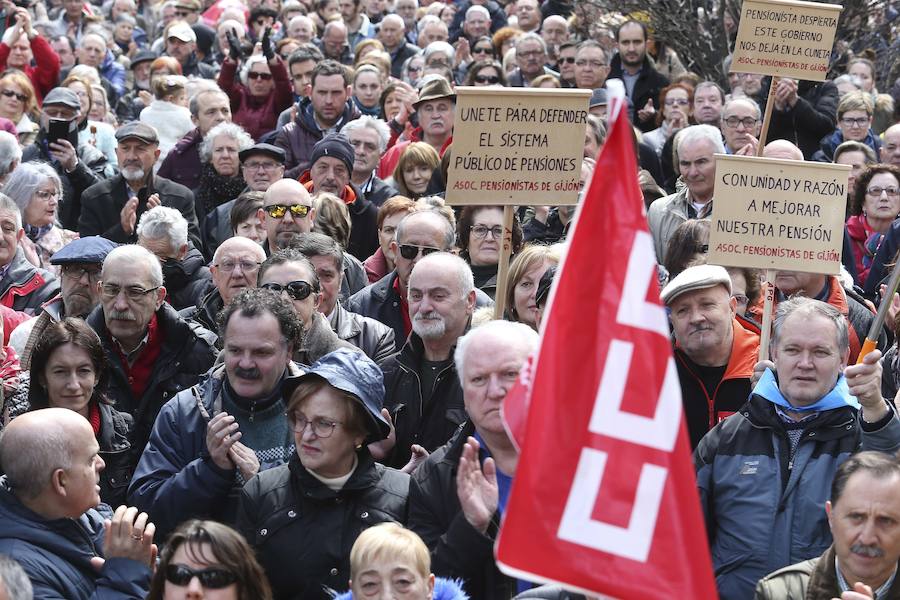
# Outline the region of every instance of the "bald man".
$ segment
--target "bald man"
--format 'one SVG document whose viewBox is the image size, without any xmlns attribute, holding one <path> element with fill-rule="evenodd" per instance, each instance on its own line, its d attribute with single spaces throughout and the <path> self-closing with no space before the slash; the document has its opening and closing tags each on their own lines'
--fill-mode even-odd
<svg viewBox="0 0 900 600">
<path fill-rule="evenodd" d="M 768 158 L 802 161 L 804 160 L 804 156 L 801 150 L 794 144 L 786 140 L 776 140 L 767 144 L 764 148 L 763 153 L 763 157 Z"/>
<path fill-rule="evenodd" d="M 312 231 L 315 217 L 315 212 L 312 199 L 306 187 L 294 179 L 280 179 L 272 184 L 265 192 L 263 207 L 259 209 L 258 215 L 267 230 L 267 239 L 266 243 L 269 250 L 275 250 L 287 247 L 294 235 Z"/>
<path fill-rule="evenodd" d="M 21 563 L 31 581 L 35 598 L 64 598 L 68 600 L 95 598 L 144 598 L 149 590 L 151 567 L 158 552 L 153 540 L 155 530 L 146 513 L 122 506 L 113 513 L 110 507 L 99 502 L 99 475 L 105 465 L 99 454 L 99 446 L 90 423 L 76 412 L 58 407 L 28 412 L 13 420 L 0 436 L 0 462 L 7 474 L 0 480 L 0 551 Z"/>
</svg>

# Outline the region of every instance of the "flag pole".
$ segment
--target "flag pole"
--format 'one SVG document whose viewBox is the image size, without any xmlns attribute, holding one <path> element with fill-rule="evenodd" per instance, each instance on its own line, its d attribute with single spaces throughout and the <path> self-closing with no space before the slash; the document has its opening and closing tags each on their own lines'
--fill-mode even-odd
<svg viewBox="0 0 900 600">
<path fill-rule="evenodd" d="M 864 356 L 875 349 L 889 309 L 893 301 L 893 297 L 900 283 L 900 259 L 894 265 L 886 288 L 884 293 L 875 318 L 868 332 L 858 357 L 857 364 L 862 364 Z"/>
<path fill-rule="evenodd" d="M 506 302 L 509 267 L 512 245 L 512 233 L 514 213 L 514 206 L 506 205 L 503 209 L 503 237 L 501 245 L 501 250 L 499 258 L 497 280 L 495 299 L 495 319 L 503 319 Z"/>
</svg>

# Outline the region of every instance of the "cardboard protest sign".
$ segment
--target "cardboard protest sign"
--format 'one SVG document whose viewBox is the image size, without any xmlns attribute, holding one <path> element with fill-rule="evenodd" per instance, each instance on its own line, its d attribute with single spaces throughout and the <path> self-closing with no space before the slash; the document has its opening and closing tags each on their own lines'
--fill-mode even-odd
<svg viewBox="0 0 900 600">
<path fill-rule="evenodd" d="M 837 5 L 791 0 L 743 0 L 731 70 L 737 72 L 789 77 L 804 80 L 822 81 L 826 78 L 837 26 L 842 7 Z"/>
<path fill-rule="evenodd" d="M 849 166 L 764 158 L 716 155 L 715 191 L 709 242 L 709 263 L 719 265 L 832 274 L 838 274 L 840 269 Z"/>
<path fill-rule="evenodd" d="M 474 87 L 458 87 L 453 140 L 445 199 L 450 204 L 537 205 L 571 205 L 577 203 L 590 90 Z"/>
</svg>

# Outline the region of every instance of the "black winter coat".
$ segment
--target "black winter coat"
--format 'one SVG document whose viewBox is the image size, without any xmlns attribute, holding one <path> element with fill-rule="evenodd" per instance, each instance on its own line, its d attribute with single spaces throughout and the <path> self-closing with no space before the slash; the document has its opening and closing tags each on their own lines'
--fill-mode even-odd
<svg viewBox="0 0 900 600">
<path fill-rule="evenodd" d="M 330 325 L 339 338 L 357 347 L 370 357 L 376 363 L 382 361 L 397 351 L 393 330 L 374 319 L 353 313 L 347 310 L 337 302 L 330 319 Z"/>
<path fill-rule="evenodd" d="M 499 515 L 495 514 L 485 535 L 470 526 L 463 513 L 457 495 L 456 476 L 462 448 L 469 436 L 474 435 L 475 429 L 471 422 L 466 422 L 446 445 L 435 451 L 414 472 L 410 489 L 408 527 L 419 535 L 429 549 L 432 560 L 431 570 L 436 576 L 463 579 L 466 592 L 474 599 L 501 599 L 512 598 L 516 592 L 516 581 L 500 573 L 494 560 L 493 547 L 499 527 Z"/>
<path fill-rule="evenodd" d="M 190 243 L 186 257 L 180 262 L 180 269 L 176 272 L 169 272 L 164 268 L 164 282 L 167 292 L 167 302 L 177 311 L 197 305 L 213 287 L 210 270 L 206 265 L 207 261 L 197 248 Z"/>
<path fill-rule="evenodd" d="M 134 422 L 132 416 L 118 411 L 108 404 L 100 403 L 100 429 L 98 439 L 100 450 L 99 455 L 106 465 L 100 476 L 100 496 L 102 501 L 114 508 L 126 503 L 127 489 L 136 466 L 137 456 L 132 450 L 129 438 Z"/>
<path fill-rule="evenodd" d="M 795 106 L 786 111 L 780 111 L 773 107 L 768 140 L 785 139 L 797 145 L 803 153 L 806 160 L 811 160 L 813 155 L 820 148 L 820 140 L 834 131 L 837 124 L 836 113 L 839 97 L 837 87 L 830 81 L 819 82 L 807 81 L 800 81 L 798 85 L 798 100 Z M 765 112 L 771 78 L 767 78 L 756 99 L 760 102 L 761 111 Z"/>
<path fill-rule="evenodd" d="M 653 66 L 649 58 L 645 56 L 641 71 L 635 83 L 631 97 L 632 123 L 645 133 L 656 128 L 655 120 L 651 119 L 641 123 L 637 118 L 637 112 L 643 108 L 651 98 L 657 110 L 662 110 L 662 107 L 658 106 L 660 91 L 670 83 L 668 79 L 657 71 Z M 611 60 L 609 78 L 623 79 L 623 69 L 620 56 L 616 54 Z"/>
<path fill-rule="evenodd" d="M 327 487 L 305 469 L 296 455 L 286 464 L 260 473 L 246 484 L 241 494 L 238 515 L 238 528 L 255 549 L 257 556 L 269 579 L 276 600 L 300 599 L 307 600 L 330 599 L 324 588 L 345 589 L 350 576 L 349 556 L 351 548 L 357 537 L 364 529 L 382 522 L 406 522 L 410 475 L 383 466 L 375 462 L 366 449 L 358 452 L 359 464 L 343 488 L 336 492 Z"/>
</svg>

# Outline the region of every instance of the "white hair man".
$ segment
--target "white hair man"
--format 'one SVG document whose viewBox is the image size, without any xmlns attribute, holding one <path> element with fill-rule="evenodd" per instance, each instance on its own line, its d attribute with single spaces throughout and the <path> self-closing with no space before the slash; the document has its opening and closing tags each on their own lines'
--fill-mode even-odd
<svg viewBox="0 0 900 600">
<path fill-rule="evenodd" d="M 390 131 L 388 126 L 383 120 L 366 115 L 348 123 L 342 130 L 348 139 L 354 151 L 354 161 L 351 176 L 351 181 L 362 193 L 366 200 L 377 206 L 381 206 L 385 201 L 398 193 L 396 189 L 377 176 L 376 169 L 381 157 L 385 151 L 390 137 Z"/>
</svg>

